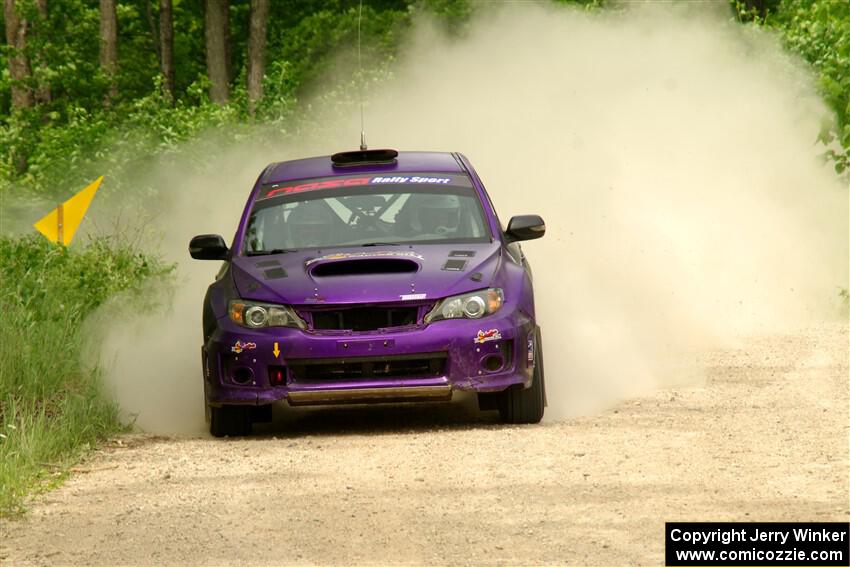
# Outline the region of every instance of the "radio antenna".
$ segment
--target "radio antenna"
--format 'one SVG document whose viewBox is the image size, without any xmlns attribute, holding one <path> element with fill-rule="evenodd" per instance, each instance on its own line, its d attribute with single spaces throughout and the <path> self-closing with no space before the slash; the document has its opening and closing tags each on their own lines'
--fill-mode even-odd
<svg viewBox="0 0 850 567">
<path fill-rule="evenodd" d="M 363 2 L 360 0 L 359 4 L 358 23 L 357 31 L 358 33 L 358 48 L 357 52 L 358 58 L 358 85 L 360 108 L 361 136 L 360 137 L 360 150 L 365 152 L 368 148 L 366 142 L 364 120 L 363 90 L 362 85 L 363 76 L 361 50 L 361 31 L 362 9 Z"/>
</svg>

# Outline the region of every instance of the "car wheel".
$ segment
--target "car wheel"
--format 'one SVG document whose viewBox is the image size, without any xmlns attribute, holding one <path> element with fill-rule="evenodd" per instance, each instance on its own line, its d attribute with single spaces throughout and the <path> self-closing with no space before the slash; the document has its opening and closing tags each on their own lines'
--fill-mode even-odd
<svg viewBox="0 0 850 567">
<path fill-rule="evenodd" d="M 210 407 L 210 432 L 214 437 L 235 436 L 241 436 L 250 435 L 251 431 L 251 423 L 250 408 L 243 406 L 223 406 L 221 407 Z"/>
<path fill-rule="evenodd" d="M 526 389 L 522 384 L 515 385 L 502 392 L 499 401 L 500 419 L 505 423 L 523 424 L 538 423 L 543 418 L 546 402 L 544 371 L 542 351 L 542 339 L 539 329 L 536 331 L 535 350 L 535 364 L 532 379 L 532 386 Z"/>
</svg>

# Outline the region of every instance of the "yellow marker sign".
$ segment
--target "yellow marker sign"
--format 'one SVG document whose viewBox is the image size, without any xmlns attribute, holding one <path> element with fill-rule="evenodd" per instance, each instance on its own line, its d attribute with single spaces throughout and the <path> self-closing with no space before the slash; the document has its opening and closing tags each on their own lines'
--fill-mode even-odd
<svg viewBox="0 0 850 567">
<path fill-rule="evenodd" d="M 95 194 L 103 180 L 103 176 L 101 176 L 84 189 L 73 196 L 32 225 L 50 241 L 66 245 L 70 244 Z"/>
<path fill-rule="evenodd" d="M 274 346 L 273 353 L 274 354 L 276 358 L 278 358 L 281 352 L 279 349 L 279 344 L 278 342 L 274 342 Z"/>
</svg>

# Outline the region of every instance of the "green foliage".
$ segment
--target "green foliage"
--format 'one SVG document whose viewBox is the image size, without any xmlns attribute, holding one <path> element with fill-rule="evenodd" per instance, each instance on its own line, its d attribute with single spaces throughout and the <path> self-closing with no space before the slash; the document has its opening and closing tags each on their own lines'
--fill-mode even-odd
<svg viewBox="0 0 850 567">
<path fill-rule="evenodd" d="M 826 155 L 834 161 L 837 173 L 850 169 L 850 2 L 833 0 L 782 0 L 772 3 L 763 15 L 740 0 L 735 0 L 733 3 L 741 21 L 751 21 L 778 31 L 785 45 L 808 61 L 818 73 L 820 90 L 826 102 L 835 114 L 835 123 L 824 128 L 819 140 L 827 146 Z"/>
<path fill-rule="evenodd" d="M 9 76 L 5 65 L 0 80 L 0 191 L 25 191 L 49 198 L 64 196 L 107 171 L 113 188 L 135 183 L 133 173 L 175 152 L 181 142 L 196 138 L 204 131 L 216 129 L 222 142 L 245 135 L 247 123 L 263 124 L 267 135 L 292 133 L 299 99 L 309 90 L 324 97 L 331 89 L 315 81 L 330 72 L 339 79 L 334 93 L 343 94 L 355 76 L 358 3 L 350 0 L 293 0 L 271 3 L 268 35 L 265 95 L 254 117 L 248 117 L 245 89 L 246 41 L 249 12 L 246 3 L 232 2 L 230 16 L 234 73 L 230 105 L 222 107 L 209 103 L 205 70 L 203 3 L 199 0 L 187 0 L 174 3 L 176 95 L 173 105 L 162 97 L 155 48 L 158 2 L 119 2 L 119 97 L 107 108 L 103 104 L 108 85 L 98 66 L 98 11 L 96 3 L 85 0 L 51 1 L 48 21 L 38 19 L 34 0 L 17 0 L 33 23 L 28 49 L 35 75 L 30 86 L 49 85 L 53 101 L 22 112 L 9 113 Z M 835 126 L 825 128 L 820 139 L 839 173 L 850 166 L 850 3 L 827 0 L 767 0 L 761 3 L 731 0 L 741 20 L 778 30 L 789 48 L 801 54 L 818 71 L 825 100 L 836 113 Z M 416 14 L 426 12 L 438 16 L 453 33 L 462 35 L 473 12 L 492 8 L 462 0 L 374 0 L 364 4 L 362 21 L 363 59 L 371 78 L 386 76 L 398 48 Z M 600 10 L 605 0 L 556 0 Z M 203 165 L 204 155 L 188 156 Z M 133 185 L 134 193 L 152 189 Z M 747 6 L 761 5 L 762 11 Z"/>
<path fill-rule="evenodd" d="M 109 112 L 91 111 L 83 107 L 72 107 L 67 111 L 68 119 L 63 124 L 50 123 L 38 128 L 36 116 L 19 114 L 9 121 L 6 128 L 0 128 L 0 154 L 5 158 L 0 164 L 0 173 L 7 181 L 36 194 L 47 196 L 69 195 L 71 189 L 81 187 L 106 171 L 113 186 L 120 187 L 128 183 L 132 173 L 151 161 L 152 156 L 164 156 L 175 149 L 180 142 L 191 139 L 207 129 L 238 124 L 244 117 L 238 106 L 218 106 L 207 101 L 203 83 L 197 83 L 188 90 L 199 102 L 179 100 L 171 107 L 157 91 Z M 24 151 L 29 155 L 27 172 L 15 176 L 13 155 Z M 4 186 L 0 180 L 0 192 Z"/>
<path fill-rule="evenodd" d="M 166 275 L 172 270 L 158 261 L 107 240 L 94 240 L 81 249 L 67 248 L 51 244 L 39 236 L 17 239 L 0 236 L 0 302 L 3 306 L 3 317 L 0 321 L 0 516 L 20 512 L 26 492 L 46 478 L 45 463 L 58 470 L 99 439 L 122 428 L 114 405 L 101 397 L 97 371 L 85 369 L 80 360 L 82 344 L 81 325 L 85 317 L 115 293 L 136 288 L 147 278 Z"/>
<path fill-rule="evenodd" d="M 298 91 L 300 87 L 323 75 L 331 65 L 336 65 L 343 75 L 354 73 L 357 63 L 357 28 L 358 10 L 353 8 L 343 12 L 320 10 L 307 15 L 291 28 L 270 30 L 269 39 L 269 51 L 278 55 L 270 66 L 270 75 L 278 80 L 268 80 L 265 84 L 271 105 L 277 100 Z M 364 6 L 361 32 L 363 37 L 363 58 L 366 63 L 387 62 L 392 59 L 403 34 L 409 27 L 410 19 L 407 11 L 387 10 L 380 13 Z M 283 62 L 286 66 L 285 70 L 280 69 Z M 340 48 L 349 45 L 348 49 Z"/>
<path fill-rule="evenodd" d="M 176 99 L 172 105 L 162 97 L 153 37 L 143 3 L 119 3 L 119 96 L 108 108 L 102 105 L 108 86 L 97 65 L 98 8 L 83 0 L 51 4 L 50 22 L 39 24 L 54 35 L 33 33 L 28 50 L 36 75 L 50 86 L 54 101 L 29 110 L 9 113 L 9 74 L 0 77 L 0 191 L 21 190 L 44 197 L 60 197 L 108 171 L 113 188 L 132 183 L 132 174 L 151 162 L 173 153 L 181 142 L 198 137 L 201 132 L 214 129 L 223 137 L 239 138 L 251 122 L 264 124 L 268 133 L 289 131 L 297 101 L 306 87 L 332 68 L 344 76 L 356 72 L 357 3 L 332 0 L 272 3 L 268 39 L 265 96 L 253 118 L 248 116 L 244 84 L 248 6 L 231 2 L 232 51 L 235 75 L 228 106 L 212 105 L 207 96 L 208 81 L 205 75 L 202 2 L 175 2 Z M 363 9 L 363 56 L 365 64 L 382 69 L 389 65 L 410 21 L 412 7 L 406 2 L 369 2 Z M 439 4 L 446 16 L 455 17 L 467 3 L 461 0 L 429 0 L 422 5 Z M 41 37 L 54 37 L 57 31 L 66 41 L 43 41 Z M 340 45 L 351 45 L 345 56 L 337 57 Z M 157 3 L 152 1 L 152 19 L 158 23 Z M 19 156 L 27 156 L 22 171 Z M 147 189 L 134 186 L 134 192 Z"/>
<path fill-rule="evenodd" d="M 783 0 L 776 14 L 768 18 L 767 23 L 781 30 L 786 44 L 812 64 L 819 73 L 819 86 L 826 101 L 836 114 L 836 125 L 823 135 L 823 141 L 828 144 L 835 140 L 840 144 L 844 151 L 828 151 L 836 163 L 836 170 L 840 172 L 850 168 L 850 2 L 839 2 L 832 0 Z"/>
</svg>

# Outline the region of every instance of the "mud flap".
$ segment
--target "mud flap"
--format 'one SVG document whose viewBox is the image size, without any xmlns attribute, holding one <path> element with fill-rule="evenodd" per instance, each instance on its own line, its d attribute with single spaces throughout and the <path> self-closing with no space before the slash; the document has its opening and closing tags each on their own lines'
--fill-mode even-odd
<svg viewBox="0 0 850 567">
<path fill-rule="evenodd" d="M 207 402 L 209 391 L 208 380 L 210 371 L 208 364 L 207 350 L 204 344 L 201 349 L 202 365 L 202 378 L 204 390 L 204 402 L 205 422 L 209 425 L 211 418 L 210 407 Z"/>
<path fill-rule="evenodd" d="M 499 409 L 499 400 L 502 392 L 480 392 L 477 395 L 479 411 L 494 411 Z"/>
<path fill-rule="evenodd" d="M 546 390 L 544 362 L 542 340 L 542 334 L 540 326 L 536 327 L 537 354 L 537 359 L 534 364 L 540 364 L 540 374 L 542 383 L 543 405 L 544 407 L 548 407 L 548 403 Z"/>
<path fill-rule="evenodd" d="M 268 423 L 272 422 L 272 404 L 267 404 L 263 405 L 255 406 L 251 408 L 251 421 L 255 423 Z"/>
</svg>

